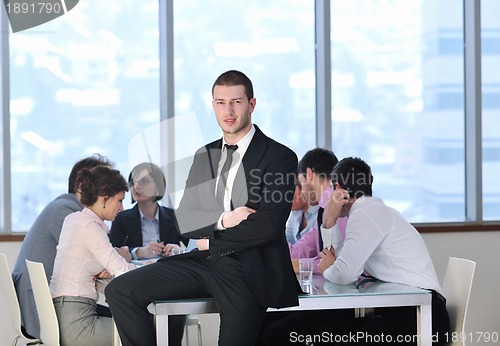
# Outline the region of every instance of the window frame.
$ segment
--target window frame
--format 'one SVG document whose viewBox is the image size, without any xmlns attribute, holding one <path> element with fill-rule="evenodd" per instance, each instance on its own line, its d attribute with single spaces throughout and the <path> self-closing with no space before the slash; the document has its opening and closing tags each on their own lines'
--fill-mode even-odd
<svg viewBox="0 0 500 346">
<path fill-rule="evenodd" d="M 11 183 L 10 174 L 11 170 L 10 165 L 11 160 L 10 155 L 10 87 L 9 38 L 10 28 L 6 11 L 0 11 L 0 27 L 2 34 L 0 37 L 0 67 L 2 74 L 2 79 L 0 83 L 0 107 L 2 111 L 2 118 L 0 122 L 0 145 L 2 146 L 0 152 L 0 236 L 7 234 L 11 234 L 11 216 L 7 211 L 12 210 L 11 201 Z"/>
</svg>

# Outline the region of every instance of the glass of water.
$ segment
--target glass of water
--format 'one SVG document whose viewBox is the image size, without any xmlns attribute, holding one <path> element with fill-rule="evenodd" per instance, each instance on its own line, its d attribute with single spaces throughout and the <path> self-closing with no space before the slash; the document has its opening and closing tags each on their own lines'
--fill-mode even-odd
<svg viewBox="0 0 500 346">
<path fill-rule="evenodd" d="M 300 282 L 303 284 L 309 285 L 312 283 L 313 267 L 313 260 L 308 258 L 301 258 L 303 259 L 299 259 L 299 272 Z"/>
</svg>

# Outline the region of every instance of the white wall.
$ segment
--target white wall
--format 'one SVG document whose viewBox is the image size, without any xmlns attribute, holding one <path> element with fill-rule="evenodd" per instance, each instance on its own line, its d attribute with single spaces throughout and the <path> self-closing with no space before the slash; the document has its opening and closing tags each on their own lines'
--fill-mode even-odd
<svg viewBox="0 0 500 346">
<path fill-rule="evenodd" d="M 443 278 L 449 256 L 468 258 L 477 263 L 466 325 L 466 331 L 468 335 L 468 345 L 479 345 L 496 344 L 482 340 L 478 340 L 482 333 L 500 333 L 500 300 L 497 295 L 500 288 L 500 252 L 498 248 L 500 241 L 500 231 L 498 232 L 445 233 L 423 234 L 423 236 L 434 262 L 438 277 Z M 218 324 L 219 320 L 217 315 L 197 315 L 201 322 L 204 339 L 202 343 L 206 346 L 217 345 Z M 0 299 L 0 346 L 10 346 L 14 335 L 10 328 L 10 320 L 2 301 Z M 19 249 L 20 243 L 7 242 L 0 244 L 0 252 L 7 254 L 12 269 Z M 190 326 L 190 334 L 191 344 L 197 344 L 195 328 Z"/>
<path fill-rule="evenodd" d="M 476 269 L 471 293 L 470 302 L 466 323 L 467 345 L 493 345 L 497 343 L 481 339 L 481 333 L 496 333 L 500 339 L 500 301 L 499 297 L 500 285 L 500 253 L 498 249 L 500 242 L 500 232 L 472 232 L 468 233 L 446 233 L 424 234 L 424 239 L 434 262 L 438 277 L 443 279 L 448 259 L 450 256 L 467 258 L 476 262 Z"/>
</svg>

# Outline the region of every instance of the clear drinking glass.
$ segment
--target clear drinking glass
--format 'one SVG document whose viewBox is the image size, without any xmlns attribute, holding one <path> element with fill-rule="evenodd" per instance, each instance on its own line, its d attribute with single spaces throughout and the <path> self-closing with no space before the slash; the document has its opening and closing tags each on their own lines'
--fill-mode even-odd
<svg viewBox="0 0 500 346">
<path fill-rule="evenodd" d="M 308 259 L 304 258 L 303 259 L 299 259 L 299 272 L 300 282 L 303 284 L 310 285 L 312 282 L 313 269 L 312 267 L 313 263 L 312 259 L 306 258 Z"/>
</svg>

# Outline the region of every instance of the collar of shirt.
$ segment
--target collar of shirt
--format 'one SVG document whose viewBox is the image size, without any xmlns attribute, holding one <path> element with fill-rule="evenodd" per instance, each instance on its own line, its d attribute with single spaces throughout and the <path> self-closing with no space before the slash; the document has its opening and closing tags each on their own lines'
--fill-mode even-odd
<svg viewBox="0 0 500 346">
<path fill-rule="evenodd" d="M 321 205 L 317 204 L 315 205 L 311 205 L 309 206 L 307 211 L 306 214 L 316 215 L 318 213 L 320 206 Z"/>
<path fill-rule="evenodd" d="M 254 126 L 252 124 L 252 127 L 248 133 L 235 144 L 238 145 L 238 149 L 236 151 L 237 155 L 233 156 L 233 161 L 227 177 L 226 193 L 224 195 L 224 210 L 227 211 L 231 210 L 231 193 L 236 174 L 242 162 L 243 157 L 245 154 L 256 131 Z M 222 169 L 227 156 L 227 152 L 225 148 L 225 144 L 228 144 L 223 137 L 222 144 L 221 160 L 219 161 L 218 172 L 217 176 L 219 176 Z M 216 193 L 218 181 L 214 192 Z"/>
<path fill-rule="evenodd" d="M 138 208 L 141 218 L 141 220 L 150 220 L 151 222 L 151 219 L 146 218 L 144 214 L 143 213 L 140 208 Z M 159 221 L 159 206 L 157 206 L 156 211 L 156 212 L 155 216 L 153 220 Z"/>
<path fill-rule="evenodd" d="M 236 151 L 239 155 L 240 160 L 244 155 L 249 146 L 255 132 L 256 131 L 254 126 L 252 123 L 252 127 L 248 133 L 241 139 L 236 143 L 234 144 L 238 145 L 238 149 Z M 222 151 L 224 154 L 226 150 L 225 148 L 225 144 L 229 145 L 223 137 L 222 142 Z"/>
<path fill-rule="evenodd" d="M 328 204 L 329 199 L 331 194 L 333 190 L 334 189 L 330 186 L 324 191 L 321 197 L 319 202 L 319 206 L 325 209 Z"/>
<path fill-rule="evenodd" d="M 106 225 L 102 219 L 90 209 L 86 207 L 82 210 L 82 213 L 86 214 L 92 217 L 103 229 L 107 234 L 109 232 L 109 228 L 108 225 Z"/>
</svg>

